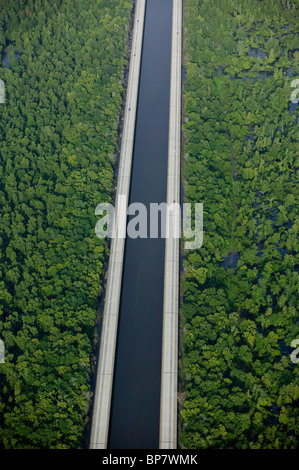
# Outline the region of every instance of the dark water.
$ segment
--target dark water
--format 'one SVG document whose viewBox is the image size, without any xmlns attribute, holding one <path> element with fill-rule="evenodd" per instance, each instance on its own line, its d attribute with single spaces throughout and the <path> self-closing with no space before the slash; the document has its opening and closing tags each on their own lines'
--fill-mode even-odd
<svg viewBox="0 0 299 470">
<path fill-rule="evenodd" d="M 10 68 L 10 64 L 8 52 L 7 52 L 3 55 L 2 60 L 2 62 L 5 66 L 6 68 Z"/>
<path fill-rule="evenodd" d="M 9 53 L 7 52 L 6 51 L 3 55 L 1 60 L 5 67 L 9 69 L 10 68 L 10 64 Z M 20 60 L 19 59 L 21 55 L 21 54 L 14 52 L 14 56 L 16 60 Z"/>
<path fill-rule="evenodd" d="M 134 449 L 153 449 L 159 447 L 159 428 L 163 301 L 164 251 L 165 239 L 140 238 L 134 239 L 127 238 L 126 244 L 115 368 L 114 385 L 112 399 L 108 448 Z M 137 117 L 130 198 L 130 202 L 141 202 L 148 207 L 151 202 L 166 202 L 170 77 L 172 7 L 172 0 L 148 0 L 147 4 Z"/>
</svg>

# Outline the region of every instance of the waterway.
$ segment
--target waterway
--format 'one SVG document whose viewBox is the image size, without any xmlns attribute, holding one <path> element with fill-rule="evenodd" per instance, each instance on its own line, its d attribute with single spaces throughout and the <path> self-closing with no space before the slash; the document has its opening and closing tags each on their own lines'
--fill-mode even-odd
<svg viewBox="0 0 299 470">
<path fill-rule="evenodd" d="M 160 401 L 162 340 L 164 261 L 165 240 L 161 237 L 154 239 L 146 238 L 126 239 L 122 291 L 120 306 L 118 332 L 108 445 L 109 449 L 154 449 L 159 447 L 159 425 Z M 140 82 L 139 99 L 138 103 L 130 196 L 129 203 L 141 202 L 149 209 L 150 203 L 166 202 L 168 145 L 171 46 L 172 0 L 147 0 Z"/>
</svg>

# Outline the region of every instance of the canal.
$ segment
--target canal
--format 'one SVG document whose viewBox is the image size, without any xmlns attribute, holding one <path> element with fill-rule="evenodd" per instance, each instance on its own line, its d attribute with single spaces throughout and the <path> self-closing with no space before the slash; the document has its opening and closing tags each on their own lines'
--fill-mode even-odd
<svg viewBox="0 0 299 470">
<path fill-rule="evenodd" d="M 108 449 L 154 449 L 159 447 L 159 426 L 161 371 L 163 305 L 164 260 L 165 238 L 139 238 L 133 239 L 126 237 L 121 300 L 120 305 L 117 343 L 109 432 Z M 150 203 L 166 202 L 168 144 L 170 78 L 172 9 L 172 0 L 147 0 L 139 92 L 130 195 L 129 203 L 141 202 L 149 209 Z"/>
</svg>

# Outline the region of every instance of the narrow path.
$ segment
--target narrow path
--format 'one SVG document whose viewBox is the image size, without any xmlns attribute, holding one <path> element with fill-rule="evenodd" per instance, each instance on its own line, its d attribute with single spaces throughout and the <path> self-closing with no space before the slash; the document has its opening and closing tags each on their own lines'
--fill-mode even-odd
<svg viewBox="0 0 299 470">
<path fill-rule="evenodd" d="M 159 448 L 164 449 L 173 449 L 177 447 L 177 388 L 178 366 L 178 309 L 179 287 L 179 237 L 175 237 L 179 232 L 180 218 L 169 211 L 167 215 L 167 224 L 171 238 L 166 238 L 165 253 L 164 298 L 163 323 L 163 339 L 161 385 L 160 422 L 160 431 Z M 172 41 L 171 74 L 170 101 L 169 139 L 168 160 L 167 193 L 167 205 L 180 202 L 180 151 L 181 105 L 181 52 L 182 30 L 182 0 L 173 0 L 173 18 Z"/>
<path fill-rule="evenodd" d="M 128 82 L 123 134 L 117 187 L 115 212 L 119 230 L 118 235 L 111 242 L 107 285 L 101 339 L 92 421 L 90 444 L 90 449 L 103 449 L 107 447 L 114 365 L 120 296 L 122 276 L 125 239 L 121 234 L 125 234 L 126 226 L 126 216 L 130 185 L 132 157 L 133 149 L 140 69 L 145 11 L 146 0 L 137 0 L 136 5 L 129 76 Z"/>
</svg>

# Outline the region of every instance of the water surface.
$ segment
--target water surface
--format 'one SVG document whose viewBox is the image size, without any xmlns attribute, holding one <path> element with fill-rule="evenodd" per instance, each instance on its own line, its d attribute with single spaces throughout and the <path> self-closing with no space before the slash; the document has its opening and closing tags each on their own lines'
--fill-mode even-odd
<svg viewBox="0 0 299 470">
<path fill-rule="evenodd" d="M 159 447 L 159 424 L 160 402 L 162 335 L 164 265 L 164 252 L 165 240 L 160 238 L 127 239 L 126 244 L 116 357 L 114 382 L 112 400 L 108 448 L 132 449 L 153 449 Z M 148 207 L 151 202 L 166 202 L 170 79 L 172 9 L 172 0 L 148 0 L 147 2 L 137 115 L 130 198 L 130 202 L 141 202 Z"/>
</svg>

